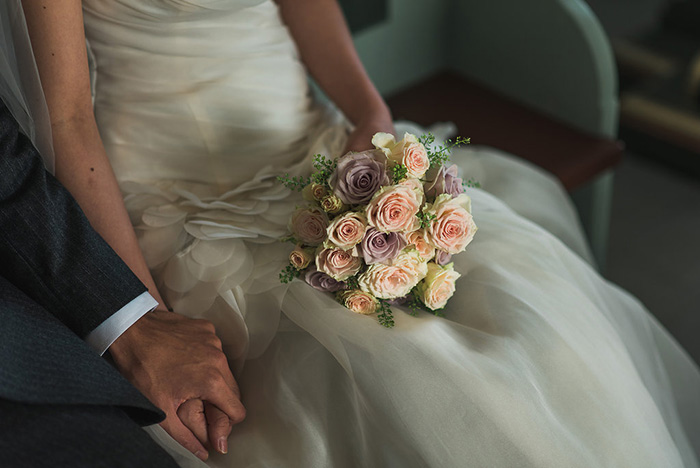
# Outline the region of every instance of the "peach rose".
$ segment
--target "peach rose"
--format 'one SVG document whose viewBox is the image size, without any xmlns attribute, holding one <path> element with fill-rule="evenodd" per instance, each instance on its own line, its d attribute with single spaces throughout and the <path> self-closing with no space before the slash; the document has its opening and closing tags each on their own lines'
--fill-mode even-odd
<svg viewBox="0 0 700 468">
<path fill-rule="evenodd" d="M 336 246 L 344 250 L 348 250 L 361 242 L 365 233 L 367 226 L 367 219 L 365 215 L 357 212 L 347 212 L 333 220 L 327 229 L 328 240 Z"/>
<path fill-rule="evenodd" d="M 396 164 L 401 164 L 406 167 L 408 174 L 412 177 L 417 178 L 421 178 L 430 167 L 430 163 L 426 149 L 419 141 L 415 135 L 405 133 L 403 139 L 396 143 L 393 135 L 386 133 L 378 133 L 373 137 L 372 142 L 376 148 L 384 152 L 388 159 Z"/>
<path fill-rule="evenodd" d="M 316 266 L 318 270 L 330 276 L 338 281 L 344 281 L 358 273 L 362 265 L 362 260 L 358 257 L 351 255 L 351 253 L 341 249 L 335 248 L 324 248 L 316 255 Z"/>
<path fill-rule="evenodd" d="M 470 212 L 470 200 L 467 195 L 461 194 L 454 198 L 448 194 L 443 194 L 438 196 L 433 204 L 426 205 L 422 210 L 433 217 L 424 233 L 425 237 L 433 246 L 450 254 L 455 254 L 463 251 L 472 240 L 477 229 Z"/>
<path fill-rule="evenodd" d="M 427 266 L 416 249 L 408 249 L 401 254 L 389 265 L 378 263 L 373 264 L 358 278 L 359 288 L 381 299 L 396 299 L 407 295 L 425 276 L 427 272 Z"/>
<path fill-rule="evenodd" d="M 371 199 L 366 209 L 368 223 L 382 232 L 410 232 L 419 228 L 420 222 L 416 216 L 420 208 L 423 199 L 422 190 L 418 190 L 409 185 L 400 184 L 383 188 Z"/>
<path fill-rule="evenodd" d="M 453 263 L 443 266 L 430 262 L 427 268 L 428 270 L 425 279 L 418 285 L 417 289 L 419 298 L 429 309 L 435 310 L 443 308 L 455 292 L 456 281 L 461 275 L 453 269 Z"/>
<path fill-rule="evenodd" d="M 306 245 L 315 246 L 319 245 L 325 240 L 326 234 L 326 229 L 329 223 L 328 217 L 324 211 L 317 207 L 308 206 L 299 208 L 293 213 L 289 223 L 289 229 L 297 240 Z"/>
<path fill-rule="evenodd" d="M 428 243 L 423 234 L 421 230 L 417 230 L 406 234 L 405 237 L 409 245 L 413 245 L 417 250 L 421 256 L 423 260 L 427 262 L 435 256 L 436 250 L 430 243 Z"/>
<path fill-rule="evenodd" d="M 289 260 L 293 267 L 299 270 L 306 269 L 314 258 L 314 248 L 305 248 L 298 244 L 290 254 Z"/>
<path fill-rule="evenodd" d="M 365 315 L 369 315 L 375 313 L 379 304 L 375 297 L 361 290 L 347 290 L 339 293 L 338 297 L 342 304 L 353 312 Z"/>
</svg>

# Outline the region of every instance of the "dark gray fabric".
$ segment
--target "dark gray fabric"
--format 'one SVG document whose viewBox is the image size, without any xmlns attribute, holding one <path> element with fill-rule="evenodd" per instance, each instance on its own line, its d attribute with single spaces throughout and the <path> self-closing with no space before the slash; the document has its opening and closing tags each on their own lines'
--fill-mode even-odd
<svg viewBox="0 0 700 468">
<path fill-rule="evenodd" d="M 0 108 L 0 273 L 56 317 L 80 337 L 84 337 L 99 324 L 147 289 L 91 227 L 77 204 L 63 187 L 45 170 L 42 160 L 27 137 L 19 132 L 19 127 L 4 104 Z"/>
<path fill-rule="evenodd" d="M 81 339 L 120 308 L 145 291 L 145 287 L 91 227 L 73 198 L 44 168 L 41 158 L 24 135 L 4 105 L 0 105 L 0 467 L 176 467 L 175 463 L 139 426 L 160 422 L 164 415 Z"/>
<path fill-rule="evenodd" d="M 98 406 L 56 406 L 30 405 L 0 400 L 0 467 L 8 468 L 178 468 L 176 464 L 165 451 L 151 440 L 149 435 L 117 408 Z"/>
<path fill-rule="evenodd" d="M 122 407 L 137 422 L 144 425 L 158 423 L 162 418 L 162 414 L 106 361 L 91 349 L 78 337 L 55 318 L 5 279 L 0 276 L 0 370 L 0 398 L 26 403 L 43 404 L 109 405 Z"/>
</svg>

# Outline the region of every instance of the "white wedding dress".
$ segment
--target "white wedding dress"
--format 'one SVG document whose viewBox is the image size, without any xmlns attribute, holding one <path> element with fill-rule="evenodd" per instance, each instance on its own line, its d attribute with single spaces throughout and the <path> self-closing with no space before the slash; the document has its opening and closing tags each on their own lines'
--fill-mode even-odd
<svg viewBox="0 0 700 468">
<path fill-rule="evenodd" d="M 563 191 L 551 177 L 511 157 L 486 149 L 457 150 L 451 159 L 484 188 L 468 190 L 479 231 L 467 251 L 455 257 L 455 268 L 463 275 L 442 319 L 423 312 L 414 318 L 397 306 L 394 329 L 385 329 L 372 317 L 356 315 L 299 280 L 285 287 L 277 280 L 291 247 L 276 240 L 286 233 L 287 218 L 299 199 L 274 180 L 277 173 L 308 173 L 312 153 L 339 156 L 348 128 L 337 112 L 316 103 L 309 91 L 306 73 L 273 1 L 264 0 L 83 0 L 86 32 L 96 63 L 95 106 L 100 132 L 122 188 L 129 213 L 161 292 L 176 312 L 214 321 L 235 371 L 248 412 L 247 419 L 232 430 L 229 455 L 213 455 L 207 465 L 231 468 L 256 467 L 696 467 L 700 441 L 700 374 L 695 364 L 633 297 L 601 278 L 593 269 L 573 211 Z M 184 466 L 204 466 L 157 426 L 148 430 Z"/>
</svg>

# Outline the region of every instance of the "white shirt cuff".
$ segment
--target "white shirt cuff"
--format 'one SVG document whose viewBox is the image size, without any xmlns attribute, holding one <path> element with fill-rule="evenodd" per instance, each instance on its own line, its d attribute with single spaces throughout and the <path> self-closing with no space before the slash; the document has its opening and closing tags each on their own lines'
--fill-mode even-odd
<svg viewBox="0 0 700 468">
<path fill-rule="evenodd" d="M 87 344 L 102 356 L 113 342 L 132 325 L 144 315 L 157 307 L 158 303 L 148 292 L 144 292 L 120 309 L 106 320 L 89 333 L 86 339 Z"/>
</svg>

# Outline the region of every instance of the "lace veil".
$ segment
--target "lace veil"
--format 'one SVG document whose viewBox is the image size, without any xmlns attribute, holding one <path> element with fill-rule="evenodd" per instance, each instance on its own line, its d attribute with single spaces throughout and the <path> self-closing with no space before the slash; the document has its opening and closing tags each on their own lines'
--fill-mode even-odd
<svg viewBox="0 0 700 468">
<path fill-rule="evenodd" d="M 54 155 L 52 145 L 51 129 L 48 111 L 29 37 L 25 19 L 20 0 L 5 0 L 0 3 L 0 97 L 18 122 L 22 131 L 30 138 L 43 157 L 47 170 L 54 173 Z"/>
</svg>

